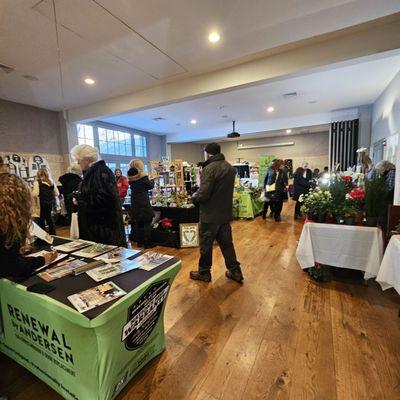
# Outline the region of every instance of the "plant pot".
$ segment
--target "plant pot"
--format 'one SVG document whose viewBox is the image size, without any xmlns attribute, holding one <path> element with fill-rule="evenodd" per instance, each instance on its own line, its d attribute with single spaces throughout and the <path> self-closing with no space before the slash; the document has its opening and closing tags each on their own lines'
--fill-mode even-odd
<svg viewBox="0 0 400 400">
<path fill-rule="evenodd" d="M 378 221 L 378 217 L 374 217 L 368 216 L 366 218 L 366 225 L 372 227 L 378 226 L 377 225 Z"/>
<path fill-rule="evenodd" d="M 354 225 L 355 221 L 354 217 L 345 217 L 344 221 L 345 225 Z"/>
<path fill-rule="evenodd" d="M 335 222 L 338 224 L 343 224 L 344 222 L 344 217 L 340 215 L 335 215 Z"/>
</svg>

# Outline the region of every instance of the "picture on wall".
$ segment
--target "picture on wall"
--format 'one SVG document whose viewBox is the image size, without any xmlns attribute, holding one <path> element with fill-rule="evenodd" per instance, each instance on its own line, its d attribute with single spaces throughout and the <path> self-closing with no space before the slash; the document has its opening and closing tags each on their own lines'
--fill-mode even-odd
<svg viewBox="0 0 400 400">
<path fill-rule="evenodd" d="M 185 248 L 192 247 L 198 247 L 199 245 L 199 225 L 196 223 L 185 223 L 179 225 L 180 229 L 180 241 L 181 247 Z"/>
</svg>

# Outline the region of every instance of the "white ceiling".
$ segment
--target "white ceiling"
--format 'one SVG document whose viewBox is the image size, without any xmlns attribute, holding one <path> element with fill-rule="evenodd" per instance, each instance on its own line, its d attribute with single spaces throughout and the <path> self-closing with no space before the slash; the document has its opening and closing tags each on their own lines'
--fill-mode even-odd
<svg viewBox="0 0 400 400">
<path fill-rule="evenodd" d="M 400 54 L 396 52 L 382 58 L 366 61 L 355 60 L 353 65 L 339 66 L 332 66 L 327 70 L 223 93 L 183 102 L 103 119 L 103 121 L 162 134 L 168 134 L 168 142 L 194 141 L 222 137 L 231 131 L 232 120 L 236 120 L 236 130 L 243 134 L 310 125 L 313 118 L 307 120 L 307 116 L 313 117 L 327 114 L 329 118 L 336 111 L 373 103 L 383 90 L 400 70 Z M 297 97 L 287 99 L 282 95 L 296 91 Z M 329 122 L 320 118 L 314 118 L 317 124 Z M 272 114 L 265 110 L 270 106 L 276 107 Z M 199 122 L 195 125 L 190 124 L 191 119 L 195 119 Z M 165 120 L 153 121 L 158 117 L 165 118 Z"/>
<path fill-rule="evenodd" d="M 400 11 L 400 2 L 396 0 L 249 0 L 61 0 L 55 0 L 64 82 L 64 100 L 60 92 L 57 50 L 52 0 L 0 0 L 0 63 L 15 67 L 15 72 L 8 74 L 0 72 L 0 98 L 52 109 L 71 108 L 158 85 L 168 80 L 208 71 L 226 64 L 234 64 L 249 55 L 298 40 L 350 26 Z M 207 40 L 208 31 L 215 28 L 221 32 L 223 40 L 217 45 L 210 45 Z M 90 88 L 83 85 L 82 80 L 87 74 L 95 78 L 96 86 Z M 27 81 L 22 75 L 31 75 L 37 77 L 39 81 Z"/>
</svg>

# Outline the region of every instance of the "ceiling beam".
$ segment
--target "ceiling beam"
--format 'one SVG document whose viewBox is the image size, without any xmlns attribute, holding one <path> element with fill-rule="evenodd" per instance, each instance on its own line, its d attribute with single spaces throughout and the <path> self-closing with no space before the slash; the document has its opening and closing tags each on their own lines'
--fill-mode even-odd
<svg viewBox="0 0 400 400">
<path fill-rule="evenodd" d="M 68 122 L 88 121 L 115 115 L 173 103 L 209 95 L 292 76 L 298 75 L 310 70 L 325 67 L 329 65 L 393 50 L 400 49 L 400 12 L 392 15 L 348 28 L 290 44 L 262 54 L 262 58 L 253 60 L 237 65 L 204 74 L 166 83 L 155 87 L 102 101 L 89 105 L 68 110 Z"/>
</svg>

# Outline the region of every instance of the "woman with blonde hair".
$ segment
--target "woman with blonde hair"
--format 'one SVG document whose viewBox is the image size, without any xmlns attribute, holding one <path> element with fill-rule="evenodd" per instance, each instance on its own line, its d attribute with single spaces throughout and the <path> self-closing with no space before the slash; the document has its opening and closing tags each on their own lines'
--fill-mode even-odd
<svg viewBox="0 0 400 400">
<path fill-rule="evenodd" d="M 26 183 L 19 177 L 13 174 L 7 173 L 0 173 L 0 180 L 0 277 L 27 277 L 36 269 L 55 260 L 57 253 L 55 252 L 50 253 L 44 257 L 26 257 L 21 254 L 21 248 L 25 247 L 29 233 L 29 228 L 31 221 L 31 211 L 32 201 L 30 189 Z"/>
<path fill-rule="evenodd" d="M 56 198 L 59 196 L 59 192 L 51 177 L 50 171 L 45 167 L 41 167 L 38 171 L 36 177 L 33 188 L 32 195 L 37 203 L 39 203 L 40 210 L 39 215 L 39 224 L 41 228 L 45 230 L 47 224 L 49 228 L 49 232 L 52 236 L 56 234 L 56 230 L 54 221 L 52 217 L 52 211 L 54 206 L 56 202 Z"/>
<path fill-rule="evenodd" d="M 154 212 L 150 203 L 148 191 L 154 189 L 154 181 L 150 181 L 146 172 L 142 161 L 138 159 L 133 159 L 130 163 L 130 168 L 128 171 L 128 177 L 131 190 L 131 204 L 130 215 L 135 234 L 138 247 L 150 248 L 154 246 L 151 241 L 151 223 L 154 216 Z"/>
</svg>

